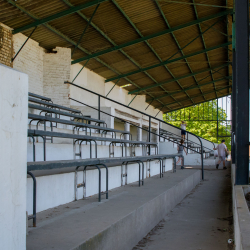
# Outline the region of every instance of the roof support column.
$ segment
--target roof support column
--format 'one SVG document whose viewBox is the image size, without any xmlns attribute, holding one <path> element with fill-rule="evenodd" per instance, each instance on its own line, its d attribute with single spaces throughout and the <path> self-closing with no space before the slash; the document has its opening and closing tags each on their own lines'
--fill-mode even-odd
<svg viewBox="0 0 250 250">
<path fill-rule="evenodd" d="M 235 21 L 236 43 L 236 58 L 235 62 L 236 66 L 236 86 L 237 90 L 236 95 L 236 146 L 236 173 L 235 185 L 247 185 L 249 182 L 249 63 L 248 65 L 249 57 L 249 5 L 248 0 L 236 0 L 235 3 Z"/>
<path fill-rule="evenodd" d="M 232 75 L 233 79 L 231 104 L 232 120 L 232 133 L 231 146 L 231 150 L 232 164 L 235 164 L 235 147 L 236 149 L 235 141 L 236 123 L 236 90 L 237 92 L 236 85 L 236 59 L 235 42 L 234 44 L 235 38 L 235 30 L 234 28 L 235 24 L 234 21 L 232 25 L 233 35 L 233 41 L 232 45 L 233 51 L 233 61 L 232 68 L 233 66 L 233 71 Z"/>
</svg>

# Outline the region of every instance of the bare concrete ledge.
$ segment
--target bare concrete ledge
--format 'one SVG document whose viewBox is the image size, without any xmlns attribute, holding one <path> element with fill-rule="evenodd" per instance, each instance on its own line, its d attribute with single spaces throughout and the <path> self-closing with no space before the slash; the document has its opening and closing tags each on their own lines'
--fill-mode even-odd
<svg viewBox="0 0 250 250">
<path fill-rule="evenodd" d="M 201 180 L 201 171 L 196 169 L 190 169 L 186 170 L 177 170 L 177 173 L 166 172 L 163 179 L 156 176 L 145 180 L 145 185 L 139 188 L 137 182 L 114 190 L 113 189 L 108 200 L 103 199 L 101 203 L 97 202 L 97 197 L 94 196 L 88 199 L 70 203 L 51 209 L 42 212 L 38 214 L 37 228 L 29 228 L 29 234 L 27 237 L 27 250 L 40 250 L 44 249 L 49 250 L 83 250 L 87 249 L 96 250 L 126 250 L 130 249 L 156 225 L 163 219 L 165 215 L 173 209 Z"/>
<path fill-rule="evenodd" d="M 245 195 L 246 193 L 250 191 L 250 187 L 249 185 L 245 186 L 240 186 L 242 185 L 236 186 L 234 185 L 235 175 L 234 177 L 235 170 L 235 166 L 233 163 L 232 168 L 232 175 L 233 197 L 233 203 L 234 223 L 235 245 L 235 250 L 250 250 L 250 214 L 249 209 L 246 202 Z"/>
</svg>

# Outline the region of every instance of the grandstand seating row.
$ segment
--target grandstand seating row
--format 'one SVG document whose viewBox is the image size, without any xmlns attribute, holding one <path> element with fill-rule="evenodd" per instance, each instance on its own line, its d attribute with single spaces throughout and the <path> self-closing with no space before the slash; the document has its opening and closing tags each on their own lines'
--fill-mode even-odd
<svg viewBox="0 0 250 250">
<path fill-rule="evenodd" d="M 28 217 L 33 220 L 33 225 L 36 226 L 36 182 L 35 171 L 44 170 L 60 169 L 73 167 L 75 170 L 75 199 L 77 199 L 77 190 L 82 187 L 85 190 L 86 174 L 86 170 L 97 168 L 99 173 L 99 184 L 98 193 L 99 201 L 101 201 L 101 168 L 106 168 L 106 198 L 108 198 L 108 167 L 115 164 L 123 166 L 127 168 L 127 164 L 134 163 L 138 163 L 139 177 L 139 185 L 144 183 L 144 162 L 156 160 L 160 161 L 160 178 L 165 170 L 165 168 L 163 160 L 172 158 L 174 163 L 173 166 L 173 172 L 176 168 L 176 162 L 175 157 L 179 154 L 170 155 L 166 154 L 162 155 L 158 155 L 158 146 L 156 142 L 137 141 L 132 139 L 131 133 L 127 131 L 108 128 L 104 120 L 92 118 L 81 113 L 81 111 L 53 103 L 50 98 L 30 93 L 29 94 L 29 112 L 28 117 L 29 121 L 27 135 L 33 139 L 33 162 L 27 162 L 27 173 L 33 178 L 33 214 Z M 73 153 L 72 160 L 68 160 L 46 161 L 46 141 L 49 140 L 53 143 L 53 138 L 65 138 L 73 141 Z M 43 140 L 43 161 L 36 162 L 36 138 L 40 136 Z M 98 149 L 97 142 L 108 143 L 109 149 L 109 157 L 105 158 L 98 158 Z M 83 142 L 89 143 L 90 147 L 90 153 L 89 158 L 83 160 L 82 147 Z M 77 180 L 77 173 L 82 166 L 85 174 L 83 182 L 79 184 Z M 177 143 L 179 142 L 179 138 L 174 138 L 172 134 L 162 133 L 161 137 Z M 115 156 L 113 148 L 118 145 L 122 147 L 122 157 Z M 68 126 L 66 132 L 57 131 L 53 131 L 59 124 Z M 135 148 L 139 146 L 142 148 L 141 155 L 136 155 Z M 155 148 L 155 155 L 149 155 L 150 148 Z M 127 182 L 127 170 L 121 176 L 125 178 L 125 185 Z M 95 145 L 95 154 L 92 153 L 92 141 Z M 132 151 L 128 154 L 127 149 L 129 145 Z M 129 139 L 125 139 L 125 135 L 129 135 Z M 120 137 L 117 136 L 119 133 Z"/>
</svg>

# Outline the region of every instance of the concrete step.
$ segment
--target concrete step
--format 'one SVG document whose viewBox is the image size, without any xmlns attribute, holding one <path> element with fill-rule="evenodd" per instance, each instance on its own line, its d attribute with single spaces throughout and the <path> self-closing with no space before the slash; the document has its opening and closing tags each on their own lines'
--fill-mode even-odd
<svg viewBox="0 0 250 250">
<path fill-rule="evenodd" d="M 200 182 L 201 176 L 200 170 L 183 170 L 177 169 L 177 173 L 165 173 L 163 178 L 153 177 L 145 180 L 144 186 L 138 187 L 138 182 L 118 188 L 110 192 L 108 201 L 104 199 L 101 203 L 97 202 L 97 197 L 93 196 L 85 200 L 81 200 L 63 205 L 37 214 L 37 228 L 29 227 L 29 234 L 27 237 L 27 250 L 40 250 L 44 249 L 49 250 L 70 250 L 84 249 L 99 250 L 129 250 L 156 225 L 163 219 L 165 215 L 169 212 Z"/>
<path fill-rule="evenodd" d="M 205 180 L 189 195 L 165 217 L 163 221 L 154 228 L 133 250 L 183 250 L 200 250 L 224 250 L 233 249 L 233 243 L 228 245 L 228 239 L 233 239 L 233 224 L 232 212 L 231 214 L 230 211 L 232 206 L 230 201 L 232 197 L 230 178 L 230 164 L 228 164 L 228 170 L 216 170 L 214 167 L 206 168 L 204 175 L 205 175 Z"/>
<path fill-rule="evenodd" d="M 63 160 L 69 160 L 74 159 L 74 153 L 72 140 L 71 143 L 52 143 L 48 141 L 46 143 L 46 161 Z M 107 145 L 103 145 L 97 144 L 97 154 L 98 158 L 104 158 L 109 157 L 109 147 L 107 142 Z M 34 145 L 36 145 L 36 161 L 43 161 L 43 142 L 38 142 Z M 82 143 L 81 147 L 82 151 L 82 159 L 90 158 L 90 144 Z M 33 161 L 33 145 L 30 141 L 27 144 L 27 161 L 29 162 Z M 122 157 L 122 146 L 114 146 L 114 157 Z M 135 147 L 135 152 L 136 156 L 142 156 L 142 147 Z M 132 156 L 132 148 L 127 146 L 127 156 Z M 95 146 L 92 142 L 92 158 L 95 158 Z M 151 154 L 154 155 L 155 153 L 155 148 L 151 148 Z M 80 152 L 79 151 L 79 145 L 76 146 L 76 153 Z M 75 159 L 81 159 L 78 155 Z M 123 151 L 125 157 L 125 147 Z"/>
</svg>

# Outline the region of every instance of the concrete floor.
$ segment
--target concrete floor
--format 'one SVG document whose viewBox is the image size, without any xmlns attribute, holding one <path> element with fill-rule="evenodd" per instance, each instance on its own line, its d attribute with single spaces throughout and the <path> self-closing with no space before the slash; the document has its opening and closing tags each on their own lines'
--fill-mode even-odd
<svg viewBox="0 0 250 250">
<path fill-rule="evenodd" d="M 233 243 L 228 245 L 228 239 L 233 239 L 232 231 L 231 196 L 230 169 L 222 171 L 222 165 L 218 171 L 214 166 L 206 166 L 205 175 L 205 180 L 200 184 L 179 204 L 145 237 L 143 238 L 133 250 L 180 250 L 220 250 L 233 249 Z"/>
<path fill-rule="evenodd" d="M 110 191 L 108 200 L 105 200 L 105 196 L 102 196 L 102 202 L 97 202 L 97 197 L 96 195 L 83 200 L 79 200 L 44 211 L 37 214 L 37 228 L 29 227 L 29 234 L 27 237 L 27 250 L 70 250 L 80 250 L 129 250 L 156 225 L 200 182 L 201 171 L 199 169 L 187 170 L 181 170 L 178 168 L 176 173 L 166 172 L 163 178 L 159 178 L 160 175 L 145 179 L 145 185 L 138 188 L 138 183 L 133 183 Z M 29 224 L 33 223 L 30 219 Z"/>
</svg>

